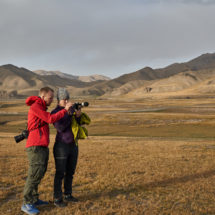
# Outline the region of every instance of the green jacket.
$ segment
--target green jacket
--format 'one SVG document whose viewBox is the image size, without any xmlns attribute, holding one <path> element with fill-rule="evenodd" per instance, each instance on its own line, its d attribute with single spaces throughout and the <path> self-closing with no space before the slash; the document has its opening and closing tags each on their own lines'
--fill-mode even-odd
<svg viewBox="0 0 215 215">
<path fill-rule="evenodd" d="M 79 125 L 77 121 L 76 121 L 75 117 L 73 114 L 72 121 L 72 125 L 71 123 L 72 130 L 76 144 L 78 144 L 78 139 L 86 139 L 84 138 L 88 137 L 88 133 L 87 129 L 82 125 L 89 125 L 91 121 L 91 120 L 87 114 L 83 112 L 82 111 L 80 118 L 80 123 Z"/>
</svg>

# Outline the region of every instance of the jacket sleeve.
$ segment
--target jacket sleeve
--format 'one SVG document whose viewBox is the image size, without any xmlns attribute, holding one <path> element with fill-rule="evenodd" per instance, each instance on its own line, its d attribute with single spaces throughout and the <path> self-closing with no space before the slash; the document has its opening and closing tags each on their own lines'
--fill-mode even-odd
<svg viewBox="0 0 215 215">
<path fill-rule="evenodd" d="M 51 123 L 53 123 L 57 121 L 63 117 L 67 111 L 64 109 L 63 109 L 60 111 L 54 114 L 49 113 L 44 110 L 42 110 L 42 108 L 39 104 L 35 104 L 33 105 L 32 105 L 30 110 L 31 110 L 34 115 L 46 122 L 50 124 Z"/>
</svg>

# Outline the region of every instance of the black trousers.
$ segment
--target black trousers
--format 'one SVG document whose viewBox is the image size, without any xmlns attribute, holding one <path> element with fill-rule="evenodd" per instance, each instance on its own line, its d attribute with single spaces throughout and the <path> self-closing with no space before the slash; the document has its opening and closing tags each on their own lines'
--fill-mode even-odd
<svg viewBox="0 0 215 215">
<path fill-rule="evenodd" d="M 78 146 L 74 143 L 70 144 L 66 144 L 61 142 L 56 142 L 54 146 L 54 153 L 55 165 L 56 171 L 54 181 L 54 199 L 58 199 L 62 198 L 62 182 L 64 178 L 64 193 L 65 195 L 72 194 L 72 186 L 73 176 L 75 172 L 76 167 L 78 158 Z"/>
</svg>

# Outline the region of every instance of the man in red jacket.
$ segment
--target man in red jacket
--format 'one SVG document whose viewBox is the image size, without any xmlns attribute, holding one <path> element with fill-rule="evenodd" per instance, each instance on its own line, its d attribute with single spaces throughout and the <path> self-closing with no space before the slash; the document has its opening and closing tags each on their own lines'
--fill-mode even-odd
<svg viewBox="0 0 215 215">
<path fill-rule="evenodd" d="M 49 143 L 49 123 L 53 123 L 57 121 L 63 117 L 67 112 L 72 105 L 69 101 L 65 107 L 65 108 L 55 114 L 51 114 L 48 112 L 46 112 L 48 106 L 50 106 L 53 100 L 54 95 L 54 91 L 49 87 L 45 87 L 40 89 L 39 97 L 37 96 L 32 96 L 26 99 L 26 103 L 30 108 L 28 114 L 28 127 L 29 135 L 26 144 L 26 150 L 28 155 L 29 165 L 28 175 L 24 190 L 24 201 L 21 210 L 28 214 L 38 214 L 39 210 L 35 206 L 43 205 L 49 203 L 39 199 L 38 186 L 45 173 L 47 169 L 48 162 L 49 156 L 49 151 L 48 147 Z"/>
</svg>

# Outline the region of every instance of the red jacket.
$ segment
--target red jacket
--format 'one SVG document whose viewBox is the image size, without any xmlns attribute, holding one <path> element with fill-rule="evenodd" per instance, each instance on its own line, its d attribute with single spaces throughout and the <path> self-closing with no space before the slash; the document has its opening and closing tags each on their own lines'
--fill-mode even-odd
<svg viewBox="0 0 215 215">
<path fill-rule="evenodd" d="M 63 109 L 55 114 L 51 114 L 48 112 L 46 112 L 47 108 L 44 100 L 43 100 L 39 97 L 35 96 L 31 96 L 26 99 L 26 104 L 31 107 L 30 108 L 28 114 L 28 125 L 29 135 L 26 144 L 26 148 L 33 146 L 43 146 L 48 147 L 49 143 L 49 127 L 48 123 L 53 123 L 57 121 L 63 117 L 67 111 Z"/>
</svg>

